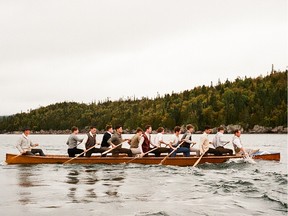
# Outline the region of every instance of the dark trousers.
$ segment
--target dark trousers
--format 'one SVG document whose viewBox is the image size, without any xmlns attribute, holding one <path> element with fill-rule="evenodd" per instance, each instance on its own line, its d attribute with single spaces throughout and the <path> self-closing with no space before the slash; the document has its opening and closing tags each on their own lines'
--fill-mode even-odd
<svg viewBox="0 0 288 216">
<path fill-rule="evenodd" d="M 69 157 L 75 157 L 76 154 L 80 154 L 84 152 L 85 151 L 81 149 L 77 149 L 77 147 L 76 147 L 72 149 L 68 149 L 68 153 Z M 82 155 L 79 157 L 83 157 L 83 153 Z"/>
<path fill-rule="evenodd" d="M 216 156 L 221 156 L 222 155 L 218 150 L 213 148 L 209 148 L 207 152 L 206 150 L 205 157 L 208 153 L 213 154 Z"/>
<path fill-rule="evenodd" d="M 233 150 L 224 148 L 225 147 L 220 146 L 218 147 L 216 147 L 216 149 L 219 153 L 220 155 L 225 154 L 233 155 Z"/>
<path fill-rule="evenodd" d="M 184 153 L 182 154 L 186 157 L 189 157 L 190 155 L 190 149 L 185 147 L 180 147 L 175 151 L 174 152 L 171 156 L 171 157 L 175 157 L 177 153 Z M 174 151 L 172 150 L 174 149 L 170 149 L 170 152 Z"/>
<path fill-rule="evenodd" d="M 156 149 L 150 153 L 156 154 L 155 155 L 155 157 L 160 157 L 161 155 L 161 153 L 169 153 L 170 151 L 170 149 L 169 148 L 161 147 L 157 149 Z M 155 148 L 150 148 L 150 150 L 154 149 Z"/>
<path fill-rule="evenodd" d="M 130 149 L 122 148 L 117 148 L 113 150 L 112 151 L 112 156 L 118 156 L 120 152 L 121 153 L 124 153 L 128 155 L 128 157 L 132 157 L 133 155 L 132 156 L 132 151 Z"/>
<path fill-rule="evenodd" d="M 86 152 L 85 156 L 88 157 L 89 157 L 93 154 L 91 153 L 101 153 L 101 154 L 107 150 L 109 148 L 93 148 L 91 149 L 87 152 Z"/>
<path fill-rule="evenodd" d="M 28 151 L 22 155 L 34 155 L 39 154 L 41 156 L 45 156 L 45 155 L 42 150 L 43 149 L 31 149 L 31 151 Z"/>
</svg>

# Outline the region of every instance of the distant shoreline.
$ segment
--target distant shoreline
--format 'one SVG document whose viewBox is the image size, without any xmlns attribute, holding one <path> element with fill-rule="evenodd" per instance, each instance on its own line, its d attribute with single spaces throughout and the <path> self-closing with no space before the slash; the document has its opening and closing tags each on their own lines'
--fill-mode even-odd
<svg viewBox="0 0 288 216">
<path fill-rule="evenodd" d="M 287 134 L 288 132 L 288 128 L 283 126 L 279 126 L 274 128 L 270 127 L 267 127 L 256 125 L 251 129 L 246 130 L 244 129 L 239 125 L 229 125 L 227 126 L 221 125 L 225 128 L 226 134 L 232 134 L 235 129 L 240 129 L 242 134 Z M 72 132 L 68 129 L 64 130 L 54 130 L 50 129 L 52 130 L 45 130 L 35 131 L 31 130 L 31 134 L 37 134 L 42 135 L 53 134 L 55 135 L 60 134 L 58 135 L 65 134 L 69 134 Z M 129 130 L 124 128 L 123 133 L 124 134 L 135 134 L 136 130 L 135 129 Z M 22 131 L 5 132 L 1 131 L 0 134 L 22 134 Z M 79 131 L 79 134 L 85 134 L 90 130 L 83 129 Z M 173 134 L 173 130 L 171 130 L 165 129 L 165 134 Z M 106 130 L 97 130 L 97 134 L 104 134 Z M 217 132 L 217 127 L 216 127 L 212 129 L 212 134 L 216 134 Z M 193 133 L 195 134 L 201 134 L 204 132 L 200 130 L 198 130 Z M 181 134 L 185 133 L 185 131 L 186 131 L 184 126 L 182 126 L 181 130 Z M 157 134 L 157 130 L 153 130 L 151 134 Z"/>
</svg>

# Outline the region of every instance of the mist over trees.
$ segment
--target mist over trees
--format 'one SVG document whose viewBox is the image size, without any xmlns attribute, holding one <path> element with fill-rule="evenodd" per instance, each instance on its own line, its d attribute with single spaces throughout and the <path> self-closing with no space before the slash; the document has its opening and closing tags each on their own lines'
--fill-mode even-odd
<svg viewBox="0 0 288 216">
<path fill-rule="evenodd" d="M 118 125 L 122 125 L 124 129 L 132 130 L 150 124 L 155 129 L 160 126 L 168 129 L 172 129 L 177 125 L 185 125 L 189 123 L 193 124 L 196 128 L 201 130 L 206 124 L 215 127 L 220 125 L 239 124 L 245 129 L 253 128 L 254 124 L 269 127 L 283 126 L 287 128 L 287 71 L 283 72 L 274 72 L 264 77 L 260 76 L 256 78 L 242 78 L 238 77 L 235 81 L 231 82 L 227 79 L 223 84 L 219 81 L 216 85 L 204 86 L 200 86 L 178 93 L 165 94 L 164 96 L 158 95 L 155 99 L 147 98 L 134 98 L 120 99 L 116 101 L 107 100 L 102 102 L 95 102 L 88 104 L 72 102 L 62 102 L 39 108 L 26 113 L 20 113 L 9 116 L 2 116 L 0 119 L 0 132 L 8 132 L 21 130 L 23 127 L 28 126 L 34 131 L 47 130 L 63 130 L 70 129 L 73 125 L 77 126 L 81 129 L 91 125 L 95 126 L 100 130 L 104 129 L 107 124 Z"/>
</svg>

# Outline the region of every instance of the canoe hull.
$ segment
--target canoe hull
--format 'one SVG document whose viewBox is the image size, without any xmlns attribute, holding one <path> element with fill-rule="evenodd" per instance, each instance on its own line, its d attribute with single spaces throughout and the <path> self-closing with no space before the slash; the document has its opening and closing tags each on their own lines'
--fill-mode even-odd
<svg viewBox="0 0 288 216">
<path fill-rule="evenodd" d="M 69 162 L 71 164 L 122 164 L 131 161 L 131 163 L 144 164 L 149 165 L 156 164 L 154 165 L 160 164 L 164 157 L 150 157 L 138 158 L 132 161 L 133 157 L 107 157 L 93 156 L 89 158 L 85 157 L 79 157 L 74 159 Z M 58 155 L 36 156 L 26 156 L 6 153 L 6 163 L 9 164 L 62 164 L 72 159 L 64 155 Z M 189 157 L 185 157 L 179 156 L 180 157 L 167 158 L 163 163 L 163 165 L 186 166 L 193 166 L 195 162 L 199 159 L 199 157 L 193 156 Z M 205 156 L 200 160 L 199 164 L 208 163 L 224 163 L 230 159 L 243 158 L 240 156 Z M 280 153 L 271 153 L 267 154 L 260 154 L 251 156 L 254 159 L 267 160 L 271 160 L 280 161 Z"/>
<path fill-rule="evenodd" d="M 68 157 L 59 155 L 48 155 L 44 157 L 40 156 L 24 156 L 20 155 L 20 156 L 13 154 L 6 154 L 6 163 L 9 164 L 62 164 L 72 158 Z M 79 157 L 69 162 L 71 164 L 121 164 L 126 163 L 134 158 L 129 157 L 105 157 L 93 156 L 89 158 L 85 157 Z M 163 165 L 189 166 L 193 166 L 199 157 L 175 157 L 173 158 L 168 158 L 164 161 Z M 237 156 L 208 156 L 206 157 L 202 157 L 200 163 L 223 163 L 230 159 L 241 158 Z M 158 164 L 162 161 L 164 157 L 146 157 L 142 158 L 138 158 L 134 160 L 130 163 L 145 164 Z"/>
<path fill-rule="evenodd" d="M 281 161 L 280 160 L 280 153 L 271 153 L 267 154 L 258 154 L 252 155 L 253 160 L 254 159 L 267 160 Z"/>
</svg>

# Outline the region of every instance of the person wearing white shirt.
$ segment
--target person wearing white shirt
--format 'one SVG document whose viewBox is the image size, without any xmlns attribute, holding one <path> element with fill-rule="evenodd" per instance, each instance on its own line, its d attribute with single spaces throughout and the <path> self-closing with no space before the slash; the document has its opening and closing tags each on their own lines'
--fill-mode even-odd
<svg viewBox="0 0 288 216">
<path fill-rule="evenodd" d="M 158 148 L 153 151 L 150 153 L 154 153 L 155 155 L 155 157 L 160 157 L 162 153 L 169 153 L 170 151 L 171 150 L 165 146 L 169 145 L 170 144 L 168 144 L 163 141 L 163 135 L 165 131 L 163 127 L 159 127 L 157 130 L 157 134 L 155 138 L 154 143 L 151 143 L 150 141 L 150 150 L 154 149 L 152 148 Z M 166 147 L 161 147 L 161 145 L 166 145 L 164 146 Z"/>
<path fill-rule="evenodd" d="M 178 149 L 172 153 L 171 157 L 175 157 L 177 153 L 183 153 L 185 157 L 189 157 L 190 155 L 190 149 L 186 147 L 179 146 L 180 144 L 182 145 L 183 143 L 182 141 L 181 143 L 180 132 L 181 128 L 178 126 L 177 125 L 174 129 L 174 133 L 172 137 L 172 141 L 169 143 L 169 147 L 171 148 L 170 152 L 171 151 L 175 150 L 176 147 Z"/>
<path fill-rule="evenodd" d="M 224 131 L 224 127 L 219 126 L 217 130 L 218 130 L 218 131 L 214 138 L 213 139 L 212 143 L 215 148 L 219 153 L 220 155 L 225 154 L 233 155 L 233 150 L 225 148 L 223 147 L 228 143 L 230 142 L 225 140 L 224 139 L 224 135 L 223 137 Z"/>
<path fill-rule="evenodd" d="M 219 155 L 221 154 L 215 149 L 211 148 L 209 148 L 209 143 L 208 134 L 212 133 L 211 132 L 211 127 L 209 126 L 205 126 L 205 129 L 203 133 L 200 137 L 200 152 L 201 156 L 203 154 L 207 155 L 206 154 L 210 153 L 218 156 Z"/>
<path fill-rule="evenodd" d="M 243 156 L 241 155 L 248 157 L 246 156 L 250 156 L 255 153 L 259 151 L 259 149 L 255 150 L 249 149 L 244 148 L 241 141 L 240 137 L 241 135 L 241 131 L 238 129 L 237 128 L 234 132 L 234 135 L 232 139 L 232 143 L 234 147 L 235 152 L 237 156 Z"/>
</svg>

